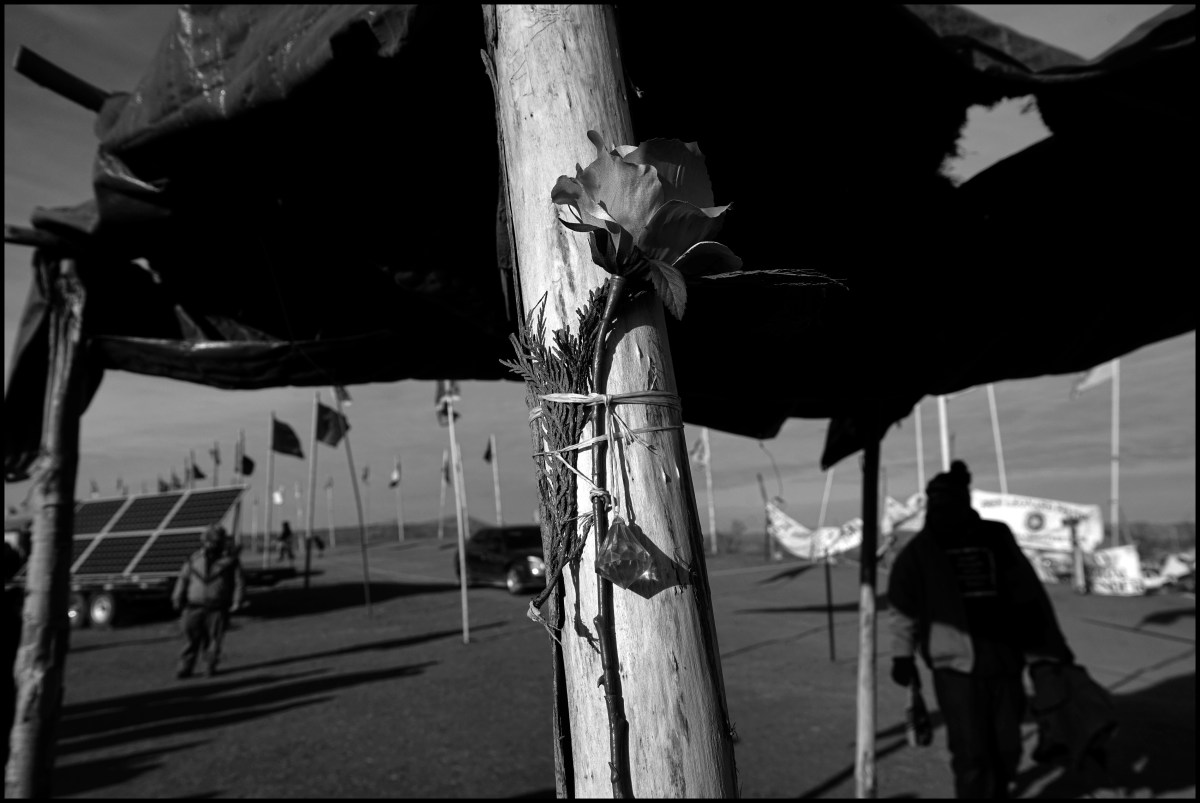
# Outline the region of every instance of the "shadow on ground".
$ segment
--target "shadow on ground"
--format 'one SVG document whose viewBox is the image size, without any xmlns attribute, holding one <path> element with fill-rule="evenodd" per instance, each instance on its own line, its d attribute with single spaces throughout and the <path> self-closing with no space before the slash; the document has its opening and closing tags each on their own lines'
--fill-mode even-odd
<svg viewBox="0 0 1200 803">
<path fill-rule="evenodd" d="M 1057 773 L 1038 793 L 1037 797 L 1058 799 L 1092 797 L 1100 790 L 1115 790 L 1123 797 L 1155 797 L 1192 789 L 1196 784 L 1194 717 L 1195 693 L 1195 673 L 1179 676 L 1128 694 L 1117 694 L 1113 697 L 1119 724 L 1117 732 L 1108 745 L 1106 762 L 1102 765 L 1089 761 L 1081 768 L 1062 771 L 1059 765 L 1044 765 L 1031 768 L 1017 778 L 1017 794 Z M 1185 725 L 1180 723 L 1182 710 L 1190 711 Z"/>
<path fill-rule="evenodd" d="M 1187 608 L 1180 608 L 1169 610 L 1155 612 L 1146 616 L 1139 622 L 1138 627 L 1149 625 L 1169 625 L 1183 618 L 1190 618 L 1194 619 L 1196 615 L 1195 606 Z"/>
<path fill-rule="evenodd" d="M 792 606 L 740 609 L 734 612 L 740 614 L 763 613 L 823 613 L 830 609 L 824 605 L 809 605 L 807 606 Z M 832 612 L 839 613 L 857 612 L 860 604 L 856 602 L 840 603 L 832 605 Z M 876 611 L 881 612 L 889 609 L 889 603 L 886 594 L 880 594 L 876 600 Z"/>
<path fill-rule="evenodd" d="M 53 780 L 53 792 L 56 797 L 86 794 L 96 789 L 117 785 L 162 766 L 161 758 L 170 754 L 202 745 L 207 740 L 200 740 L 164 748 L 148 750 L 117 757 L 110 757 L 57 767 Z"/>
<path fill-rule="evenodd" d="M 348 608 L 363 607 L 365 603 L 363 584 L 344 582 L 327 584 L 315 580 L 308 589 L 303 589 L 303 579 L 299 578 L 284 585 L 251 593 L 245 615 L 250 618 L 276 619 L 324 613 Z M 453 583 L 414 583 L 373 581 L 370 585 L 370 599 L 373 604 L 415 595 L 458 592 L 459 586 Z"/>
<path fill-rule="evenodd" d="M 59 729 L 58 755 L 64 755 L 111 747 L 115 745 L 177 735 L 186 732 L 219 728 L 328 700 L 338 691 L 354 685 L 392 680 L 419 674 L 436 661 L 369 671 L 336 673 L 319 670 L 280 676 L 269 675 L 249 677 L 241 680 L 210 682 L 195 680 L 181 683 L 169 689 L 125 696 L 65 707 Z"/>
<path fill-rule="evenodd" d="M 903 721 L 876 733 L 876 762 L 908 746 L 905 734 L 906 725 Z M 855 776 L 855 763 L 850 764 L 818 784 L 800 793 L 797 797 L 803 799 L 819 798 Z M 939 711 L 934 710 L 930 712 L 931 723 L 934 730 L 942 727 L 944 721 Z M 917 796 L 909 793 L 892 796 L 901 799 Z M 888 740 L 885 745 L 882 740 Z"/>
</svg>

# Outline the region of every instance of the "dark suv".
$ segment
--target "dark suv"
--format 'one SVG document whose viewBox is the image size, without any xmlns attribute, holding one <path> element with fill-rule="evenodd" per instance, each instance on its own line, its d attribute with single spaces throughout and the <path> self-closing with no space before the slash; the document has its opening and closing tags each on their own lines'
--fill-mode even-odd
<svg viewBox="0 0 1200 803">
<path fill-rule="evenodd" d="M 513 594 L 544 587 L 546 581 L 540 528 L 535 524 L 481 529 L 470 536 L 466 545 L 466 567 L 468 584 L 492 584 L 503 585 Z M 456 549 L 454 556 L 454 570 L 456 579 L 459 575 L 459 557 Z"/>
</svg>

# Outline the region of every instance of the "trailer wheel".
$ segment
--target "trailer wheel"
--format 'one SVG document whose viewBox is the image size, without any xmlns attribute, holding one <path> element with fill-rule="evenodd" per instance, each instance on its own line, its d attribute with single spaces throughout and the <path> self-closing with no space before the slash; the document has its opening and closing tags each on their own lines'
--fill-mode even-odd
<svg viewBox="0 0 1200 803">
<path fill-rule="evenodd" d="M 85 593 L 78 592 L 72 592 L 69 603 L 68 614 L 70 627 L 74 629 L 86 627 L 90 623 L 89 618 L 89 601 Z"/>
<path fill-rule="evenodd" d="M 110 628 L 114 626 L 119 609 L 118 602 L 116 596 L 109 592 L 99 592 L 92 596 L 88 610 L 90 623 L 94 626 L 102 628 Z"/>
</svg>

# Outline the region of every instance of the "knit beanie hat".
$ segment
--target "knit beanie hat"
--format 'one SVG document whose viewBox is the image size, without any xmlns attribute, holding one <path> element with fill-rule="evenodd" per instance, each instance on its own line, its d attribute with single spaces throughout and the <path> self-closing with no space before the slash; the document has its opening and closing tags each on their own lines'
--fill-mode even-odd
<svg viewBox="0 0 1200 803">
<path fill-rule="evenodd" d="M 951 463 L 950 471 L 937 474 L 927 485 L 927 498 L 929 506 L 949 504 L 958 504 L 970 506 L 970 489 L 971 476 L 964 461 L 956 460 Z"/>
</svg>

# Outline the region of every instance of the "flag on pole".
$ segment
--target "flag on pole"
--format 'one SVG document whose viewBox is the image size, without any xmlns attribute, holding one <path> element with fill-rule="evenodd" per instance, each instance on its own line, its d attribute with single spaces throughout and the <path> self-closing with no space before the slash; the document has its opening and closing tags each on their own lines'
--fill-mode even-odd
<svg viewBox="0 0 1200 803">
<path fill-rule="evenodd" d="M 272 502 L 276 505 L 282 505 L 284 502 L 284 486 L 280 485 L 272 494 Z"/>
<path fill-rule="evenodd" d="M 490 437 L 483 457 L 483 458 L 486 463 L 491 464 L 493 459 L 492 440 Z"/>
<path fill-rule="evenodd" d="M 286 423 L 272 417 L 272 441 L 270 447 L 273 451 L 303 459 L 304 455 L 298 438 L 294 430 Z"/>
<path fill-rule="evenodd" d="M 395 466 L 389 480 L 389 488 L 393 488 L 400 484 L 401 480 L 401 469 L 399 460 L 397 459 Z"/>
<path fill-rule="evenodd" d="M 170 491 L 171 487 L 160 475 L 157 480 L 157 488 L 159 493 L 164 493 Z"/>
<path fill-rule="evenodd" d="M 194 463 L 194 461 L 189 460 L 190 466 L 190 479 L 196 480 L 205 479 L 206 475 L 201 471 L 198 465 Z"/>
<path fill-rule="evenodd" d="M 1074 400 L 1083 392 L 1112 379 L 1114 374 L 1114 361 L 1110 361 L 1094 367 L 1089 371 L 1078 375 L 1069 397 Z"/>
<path fill-rule="evenodd" d="M 171 490 L 178 490 L 184 488 L 184 483 L 172 468 L 171 475 L 170 486 Z"/>
<path fill-rule="evenodd" d="M 255 467 L 255 462 L 253 460 L 243 453 L 240 459 L 240 476 L 247 477 L 252 474 Z"/>
<path fill-rule="evenodd" d="M 100 493 L 100 489 L 98 484 L 93 478 L 90 482 L 91 492 L 92 499 L 98 497 Z"/>
<path fill-rule="evenodd" d="M 443 484 L 448 485 L 452 483 L 450 468 L 450 462 L 448 452 L 449 451 L 445 450 L 443 452 L 442 479 Z"/>
<path fill-rule="evenodd" d="M 347 418 L 334 409 L 318 402 L 316 439 L 321 442 L 333 447 L 337 446 L 350 428 Z"/>
<path fill-rule="evenodd" d="M 215 441 L 213 448 L 209 450 L 215 466 L 219 466 L 221 462 L 220 457 L 219 444 Z"/>
<path fill-rule="evenodd" d="M 365 465 L 361 474 L 361 479 L 364 485 L 369 485 L 369 465 Z"/>
<path fill-rule="evenodd" d="M 439 426 L 449 426 L 449 404 L 460 400 L 458 380 L 437 380 L 435 399 L 435 406 Z M 454 416 L 457 421 L 461 415 L 455 410 Z"/>
<path fill-rule="evenodd" d="M 348 406 L 353 402 L 346 388 L 342 386 L 335 385 L 333 387 L 333 391 L 339 403 Z"/>
</svg>

